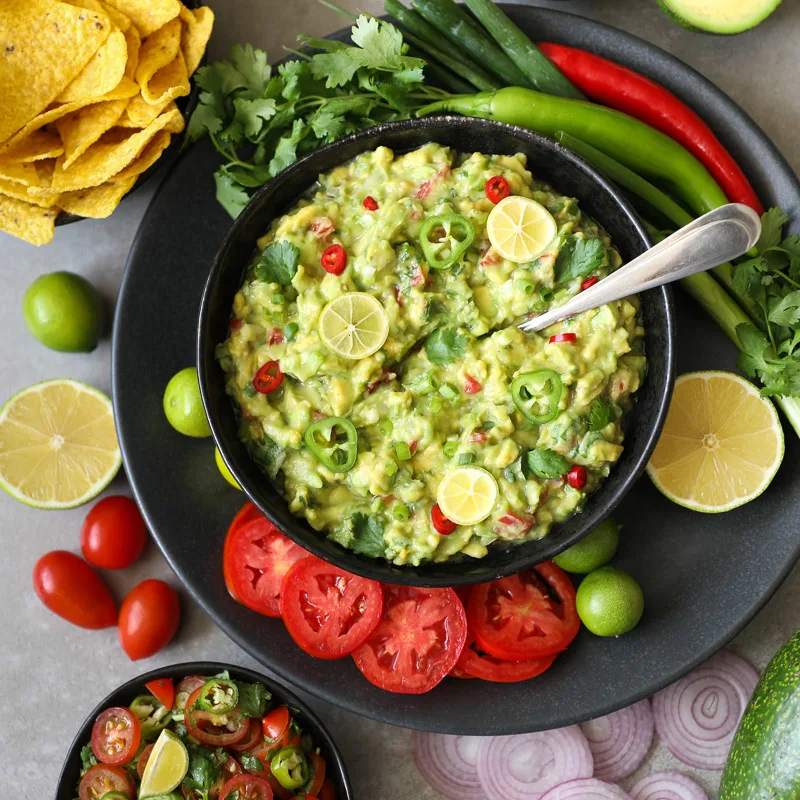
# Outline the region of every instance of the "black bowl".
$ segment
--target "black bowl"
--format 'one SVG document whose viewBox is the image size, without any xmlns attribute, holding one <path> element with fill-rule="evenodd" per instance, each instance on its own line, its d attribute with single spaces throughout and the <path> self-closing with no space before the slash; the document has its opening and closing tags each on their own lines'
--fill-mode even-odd
<svg viewBox="0 0 800 800">
<path fill-rule="evenodd" d="M 127 706 L 139 695 L 143 693 L 144 683 L 157 678 L 173 678 L 176 682 L 189 675 L 212 675 L 228 670 L 232 678 L 250 682 L 261 682 L 272 694 L 273 702 L 280 705 L 286 705 L 293 709 L 302 728 L 310 733 L 314 743 L 326 760 L 326 774 L 334 782 L 337 800 L 353 800 L 353 795 L 346 767 L 335 743 L 320 720 L 307 705 L 279 683 L 252 670 L 219 662 L 207 661 L 183 663 L 154 669 L 128 681 L 106 696 L 90 713 L 79 730 L 68 751 L 58 782 L 54 800 L 74 800 L 81 769 L 80 749 L 90 741 L 92 727 L 97 716 L 104 709 L 115 706 Z"/>
<path fill-rule="evenodd" d="M 546 538 L 515 546 L 493 545 L 485 558 L 401 567 L 355 554 L 320 535 L 289 511 L 286 503 L 250 457 L 237 435 L 237 424 L 230 398 L 226 395 L 224 375 L 214 356 L 215 346 L 226 338 L 233 300 L 257 245 L 272 220 L 286 211 L 323 173 L 381 144 L 398 151 L 408 151 L 434 141 L 462 152 L 526 153 L 531 172 L 563 193 L 577 198 L 583 211 L 604 227 L 627 262 L 650 247 L 647 231 L 621 193 L 577 156 L 559 144 L 520 128 L 485 120 L 452 116 L 438 116 L 377 126 L 341 139 L 299 160 L 258 191 L 230 229 L 216 255 L 202 298 L 197 346 L 197 360 L 202 397 L 215 440 L 228 467 L 251 500 L 286 534 L 312 553 L 348 571 L 383 582 L 429 586 L 448 586 L 484 582 L 517 572 L 549 559 L 578 540 L 610 513 L 641 474 L 658 439 L 668 407 L 674 376 L 674 339 L 672 298 L 669 288 L 652 289 L 641 296 L 649 370 L 627 420 L 625 450 L 608 479 L 588 500 L 583 511 L 552 529 Z"/>
</svg>

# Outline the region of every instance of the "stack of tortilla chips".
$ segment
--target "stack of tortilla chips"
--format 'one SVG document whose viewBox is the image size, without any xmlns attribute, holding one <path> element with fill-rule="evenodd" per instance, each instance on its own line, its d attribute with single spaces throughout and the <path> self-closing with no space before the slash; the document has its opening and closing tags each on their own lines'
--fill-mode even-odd
<svg viewBox="0 0 800 800">
<path fill-rule="evenodd" d="M 213 12 L 205 6 L 191 11 L 175 0 L 0 0 L 0 229 L 40 246 L 52 240 L 55 220 L 61 211 L 95 219 L 109 216 L 143 171 L 155 163 L 168 145 L 173 134 L 179 134 L 186 124 L 174 100 L 190 93 L 189 79 L 202 59 L 213 24 Z"/>
</svg>

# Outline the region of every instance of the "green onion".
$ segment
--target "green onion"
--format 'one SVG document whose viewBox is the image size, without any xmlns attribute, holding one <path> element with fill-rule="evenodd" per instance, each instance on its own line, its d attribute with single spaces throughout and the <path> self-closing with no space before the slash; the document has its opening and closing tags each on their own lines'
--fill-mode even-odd
<svg viewBox="0 0 800 800">
<path fill-rule="evenodd" d="M 442 396 L 451 401 L 455 400 L 458 396 L 458 391 L 456 387 L 451 383 L 448 382 L 441 385 L 439 389 L 439 392 Z"/>
<path fill-rule="evenodd" d="M 459 443 L 456 441 L 447 441 L 443 447 L 443 451 L 446 457 L 451 458 L 455 455 L 459 447 Z"/>
<path fill-rule="evenodd" d="M 376 497 L 373 501 L 370 507 L 371 512 L 374 514 L 378 513 L 383 507 L 383 501 L 381 497 Z"/>
<path fill-rule="evenodd" d="M 441 398 L 437 397 L 432 397 L 429 402 L 429 409 L 433 414 L 437 414 L 442 408 L 442 402 Z"/>
<path fill-rule="evenodd" d="M 531 281 L 523 279 L 516 279 L 514 282 L 515 287 L 527 295 L 532 294 L 535 290 L 535 285 Z"/>
<path fill-rule="evenodd" d="M 284 335 L 287 341 L 292 340 L 298 331 L 300 327 L 295 323 L 288 323 L 284 328 Z"/>
<path fill-rule="evenodd" d="M 385 469 L 386 473 L 390 477 L 395 475 L 398 471 L 398 467 L 397 463 L 393 460 L 389 460 L 386 465 Z"/>
<path fill-rule="evenodd" d="M 476 459 L 475 453 L 462 453 L 459 457 L 459 465 L 466 465 L 474 463 Z"/>
<path fill-rule="evenodd" d="M 410 515 L 410 510 L 406 505 L 401 503 L 395 506 L 392 511 L 392 515 L 395 520 L 401 521 L 405 521 L 409 519 Z"/>
<path fill-rule="evenodd" d="M 409 460 L 412 454 L 409 445 L 405 442 L 395 442 L 394 447 L 396 454 L 399 460 L 404 461 Z"/>
<path fill-rule="evenodd" d="M 383 419 L 379 421 L 377 426 L 379 431 L 385 436 L 389 435 L 393 429 L 393 423 L 388 419 Z"/>
<path fill-rule="evenodd" d="M 285 315 L 281 312 L 272 312 L 270 316 L 272 321 L 276 323 L 281 324 L 285 322 Z"/>
<path fill-rule="evenodd" d="M 546 304 L 551 302 L 554 298 L 554 294 L 553 290 L 548 287 L 545 286 L 541 287 L 539 292 L 540 296 L 542 302 Z"/>
<path fill-rule="evenodd" d="M 278 305 L 283 305 L 285 300 L 284 295 L 282 294 L 274 294 L 271 298 L 271 303 Z"/>
</svg>

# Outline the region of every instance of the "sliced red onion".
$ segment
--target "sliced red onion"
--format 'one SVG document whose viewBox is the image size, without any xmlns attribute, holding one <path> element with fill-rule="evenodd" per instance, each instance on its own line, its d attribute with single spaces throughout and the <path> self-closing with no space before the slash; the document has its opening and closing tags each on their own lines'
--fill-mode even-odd
<svg viewBox="0 0 800 800">
<path fill-rule="evenodd" d="M 722 650 L 694 671 L 654 696 L 653 707 L 656 732 L 675 756 L 686 764 L 701 769 L 721 770 L 724 766 L 736 728 L 758 679 L 758 673 L 747 661 L 727 650 Z"/>
<path fill-rule="evenodd" d="M 592 777 L 593 763 L 588 744 L 578 725 L 548 731 L 521 735 L 486 738 L 480 745 L 478 751 L 478 776 L 488 800 L 538 800 L 553 787 L 570 780 Z"/>
<path fill-rule="evenodd" d="M 559 785 L 548 791 L 540 800 L 630 800 L 629 795 L 616 785 L 598 780 L 593 778 L 570 781 Z"/>
<path fill-rule="evenodd" d="M 587 740 L 594 760 L 594 777 L 604 781 L 617 782 L 632 774 L 644 760 L 652 743 L 654 732 L 653 712 L 648 698 L 631 706 L 603 717 L 580 724 L 581 729 Z"/>
<path fill-rule="evenodd" d="M 414 731 L 412 735 L 412 753 L 417 768 L 425 780 L 443 796 L 452 800 L 485 800 L 485 795 L 479 780 L 477 770 L 477 757 L 478 749 L 483 737 L 476 737 L 436 734 Z"/>
<path fill-rule="evenodd" d="M 640 779 L 630 790 L 631 800 L 708 800 L 706 793 L 698 784 L 683 774 L 672 771 L 662 771 L 653 773 Z"/>
</svg>

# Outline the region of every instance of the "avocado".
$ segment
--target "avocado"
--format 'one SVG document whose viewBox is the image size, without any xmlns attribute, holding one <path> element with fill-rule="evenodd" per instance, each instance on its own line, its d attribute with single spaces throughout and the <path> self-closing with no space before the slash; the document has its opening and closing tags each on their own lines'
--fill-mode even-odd
<svg viewBox="0 0 800 800">
<path fill-rule="evenodd" d="M 675 21 L 690 30 L 718 34 L 735 34 L 751 29 L 765 20 L 780 4 L 782 0 L 659 0 L 659 4 L 664 12 Z"/>
<path fill-rule="evenodd" d="M 800 631 L 797 631 L 773 658 L 761 677 L 749 702 L 736 732 L 721 780 L 719 800 L 797 800 L 800 796 Z"/>
</svg>

